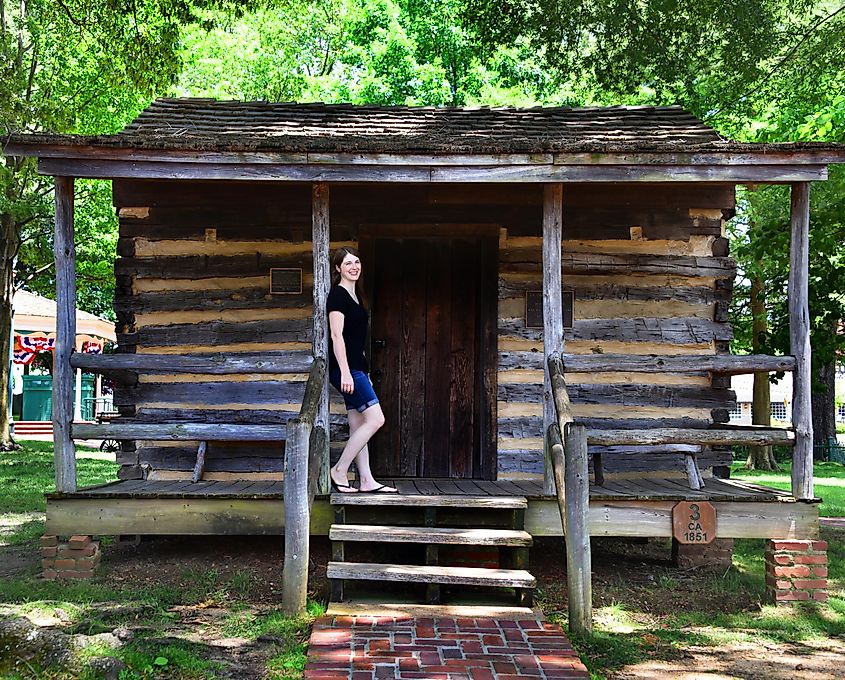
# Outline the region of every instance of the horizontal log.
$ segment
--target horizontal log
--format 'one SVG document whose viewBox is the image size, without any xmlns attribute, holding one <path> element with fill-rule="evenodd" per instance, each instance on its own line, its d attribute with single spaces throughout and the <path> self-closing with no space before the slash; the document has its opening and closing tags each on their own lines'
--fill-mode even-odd
<svg viewBox="0 0 845 680">
<path fill-rule="evenodd" d="M 206 458 L 205 472 L 236 472 L 240 473 L 271 472 L 282 473 L 284 460 L 281 447 L 276 456 L 252 456 L 244 455 L 234 456 L 230 455 Z M 185 472 L 193 469 L 196 458 L 196 452 L 192 455 L 187 452 L 170 452 L 165 449 L 158 449 L 154 451 L 142 449 L 140 459 L 141 464 L 149 465 L 152 470 L 159 471 L 178 471 Z"/>
<path fill-rule="evenodd" d="M 769 445 L 790 446 L 794 444 L 794 433 L 790 430 L 773 428 L 769 429 L 755 429 L 748 431 L 733 429 L 714 429 L 657 428 L 648 430 L 588 430 L 588 442 L 592 445 L 612 446 L 622 445 L 698 444 L 710 446 L 721 445 L 753 445 L 762 446 Z"/>
<path fill-rule="evenodd" d="M 186 310 L 197 311 L 289 309 L 293 308 L 300 309 L 312 306 L 312 295 L 309 287 L 305 286 L 302 294 L 288 294 L 270 295 L 267 285 L 228 289 L 212 289 L 207 286 L 203 289 L 193 290 L 169 290 L 137 293 L 133 295 L 116 295 L 114 306 L 116 311 L 126 311 L 138 314 Z M 269 273 L 264 271 L 265 283 L 269 284 Z"/>
<path fill-rule="evenodd" d="M 205 382 L 178 383 L 168 382 L 157 383 L 143 382 L 134 387 L 125 387 L 117 390 L 113 401 L 118 406 L 168 403 L 182 405 L 186 408 L 204 406 L 234 404 L 249 404 L 257 407 L 289 403 L 301 404 L 306 384 L 300 381 L 276 381 L 233 382 L 209 380 Z"/>
<path fill-rule="evenodd" d="M 735 401 L 734 392 L 727 390 L 719 390 L 711 388 L 631 384 L 571 384 L 566 387 L 572 404 L 602 404 L 624 406 L 652 406 L 690 408 L 712 408 L 725 407 Z M 499 383 L 498 388 L 498 400 L 513 403 L 540 403 L 543 399 L 543 384 L 510 383 Z"/>
<path fill-rule="evenodd" d="M 286 437 L 286 425 L 266 425 L 175 423 L 123 423 L 113 422 L 101 425 L 78 423 L 72 425 L 72 438 L 77 439 L 149 440 L 160 441 L 171 440 L 208 441 L 284 441 Z"/>
<path fill-rule="evenodd" d="M 309 371 L 312 363 L 312 357 L 309 351 L 292 350 L 261 353 L 172 355 L 150 354 L 99 354 L 74 353 L 71 357 L 71 363 L 73 367 L 96 373 L 104 373 L 114 371 L 131 371 L 168 374 L 173 373 L 194 373 L 218 375 L 249 373 L 270 374 L 301 373 Z"/>
<path fill-rule="evenodd" d="M 688 418 L 656 418 L 652 419 L 642 418 L 589 418 L 581 417 L 576 420 L 591 429 L 614 429 L 621 430 L 630 429 L 667 428 L 683 428 L 706 429 L 713 425 L 710 420 Z M 542 437 L 542 417 L 536 417 L 524 416 L 522 417 L 503 417 L 498 419 L 498 438 L 503 439 L 511 439 L 515 440 Z"/>
<path fill-rule="evenodd" d="M 682 473 L 685 469 L 685 456 L 677 453 L 667 456 L 665 452 L 636 450 L 619 450 L 611 454 L 602 449 L 602 467 L 605 473 L 621 474 L 634 473 L 657 473 L 661 472 Z M 500 451 L 498 457 L 498 469 L 500 473 L 516 472 L 520 473 L 543 474 L 543 451 L 539 448 L 532 449 Z M 733 460 L 731 450 L 713 450 L 705 449 L 695 456 L 700 469 L 706 470 L 716 466 L 729 466 Z"/>
<path fill-rule="evenodd" d="M 729 257 L 706 257 L 698 256 L 635 254 L 570 253 L 564 252 L 562 256 L 562 269 L 564 274 L 611 274 L 616 273 L 665 274 L 681 276 L 733 278 L 736 272 L 736 264 L 734 259 Z M 542 272 L 541 254 L 537 248 L 526 248 L 503 252 L 500 267 L 504 271 Z"/>
<path fill-rule="evenodd" d="M 640 342 L 674 344 L 708 344 L 716 340 L 730 340 L 733 336 L 731 327 L 727 324 L 694 317 L 658 319 L 652 318 L 575 319 L 573 329 L 565 331 L 566 340 L 608 340 L 620 342 Z M 526 328 L 522 319 L 499 320 L 498 327 L 499 335 L 521 338 L 542 343 L 543 329 Z"/>
<path fill-rule="evenodd" d="M 564 288 L 573 291 L 575 301 L 621 301 L 656 302 L 669 301 L 693 304 L 712 304 L 716 299 L 716 292 L 712 286 L 665 286 L 659 287 L 642 285 L 638 286 L 627 284 L 608 284 L 567 286 L 564 280 Z M 524 299 L 525 292 L 542 290 L 542 278 L 538 275 L 537 280 L 504 281 L 500 279 L 498 292 L 500 300 L 515 298 Z"/>
<path fill-rule="evenodd" d="M 188 256 L 125 257 L 118 258 L 115 263 L 115 274 L 120 275 L 129 275 L 146 278 L 208 278 L 224 276 L 250 276 L 267 275 L 269 284 L 269 268 L 299 268 L 310 271 L 312 258 L 311 253 L 294 253 L 287 255 L 275 255 L 265 256 L 258 251 L 251 255 L 236 255 L 228 256 L 224 254 L 209 256 L 204 255 Z"/>
<path fill-rule="evenodd" d="M 311 332 L 311 319 L 284 319 L 280 320 L 250 321 L 246 322 L 204 322 L 193 324 L 176 324 L 164 326 L 148 326 L 140 328 L 134 336 L 135 342 L 143 346 L 171 346 L 191 344 L 199 344 L 212 346 L 224 344 L 248 342 L 257 343 L 310 342 Z"/>
<path fill-rule="evenodd" d="M 38 163 L 38 172 L 45 175 L 111 179 L 121 178 L 142 179 L 226 180 L 316 182 L 447 183 L 467 182 L 471 183 L 510 182 L 527 183 L 552 182 L 714 182 L 719 183 L 816 181 L 827 179 L 826 164 L 810 165 L 791 164 L 773 165 L 661 165 L 643 164 L 621 165 L 571 165 L 439 166 L 304 164 L 265 163 L 258 165 L 238 162 L 224 163 L 175 162 L 40 157 Z"/>
<path fill-rule="evenodd" d="M 597 354 L 589 355 L 576 355 L 568 354 L 563 357 L 565 372 L 590 372 L 603 371 L 657 373 L 689 373 L 705 371 L 725 375 L 747 374 L 758 372 L 778 372 L 795 370 L 795 357 L 787 356 L 753 355 L 645 355 L 641 356 Z"/>
</svg>

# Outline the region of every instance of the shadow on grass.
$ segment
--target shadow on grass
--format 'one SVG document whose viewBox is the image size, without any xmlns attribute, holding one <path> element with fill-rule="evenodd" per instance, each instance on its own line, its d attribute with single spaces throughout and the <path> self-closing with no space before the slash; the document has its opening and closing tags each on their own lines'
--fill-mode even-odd
<svg viewBox="0 0 845 680">
<path fill-rule="evenodd" d="M 631 545 L 625 553 L 621 545 L 605 541 L 594 553 L 594 632 L 590 638 L 572 637 L 572 641 L 594 678 L 603 678 L 624 668 L 647 662 L 678 662 L 678 668 L 688 668 L 691 649 L 701 661 L 711 655 L 716 663 L 720 652 L 732 644 L 757 649 L 775 646 L 778 651 L 768 662 L 777 666 L 779 654 L 799 656 L 815 653 L 815 646 L 845 639 L 845 531 L 824 530 L 822 537 L 828 541 L 830 599 L 827 604 L 789 607 L 776 607 L 765 604 L 764 559 L 765 540 L 735 540 L 733 566 L 725 572 L 699 572 L 672 568 L 665 557 L 669 546 L 656 540 L 647 545 Z M 566 626 L 565 575 L 545 584 L 538 599 L 549 618 Z"/>
</svg>

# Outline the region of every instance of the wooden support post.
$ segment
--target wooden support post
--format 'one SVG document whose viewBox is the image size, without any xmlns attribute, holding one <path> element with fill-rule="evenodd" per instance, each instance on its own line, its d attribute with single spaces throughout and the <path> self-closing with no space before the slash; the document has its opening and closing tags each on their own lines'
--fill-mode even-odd
<svg viewBox="0 0 845 680">
<path fill-rule="evenodd" d="M 299 418 L 293 418 L 288 421 L 284 469 L 285 546 L 283 580 L 283 608 L 286 613 L 293 614 L 301 613 L 305 610 L 307 595 L 309 552 L 309 535 L 310 523 L 308 481 L 308 469 L 310 430 L 308 423 Z"/>
<path fill-rule="evenodd" d="M 324 183 L 312 184 L 312 235 L 313 257 L 313 356 L 328 361 L 328 323 L 326 309 L 326 303 L 330 287 L 330 237 L 329 186 Z M 317 492 L 321 494 L 329 494 L 330 484 L 329 470 L 330 464 L 329 449 L 330 445 L 328 379 L 328 371 L 326 371 L 314 426 L 325 429 L 326 437 L 320 440 L 322 448 L 319 473 L 317 477 Z"/>
<path fill-rule="evenodd" d="M 566 525 L 567 519 L 566 511 L 565 480 L 565 470 L 564 449 L 560 429 L 557 423 L 553 423 L 548 429 L 546 433 L 546 440 L 549 444 L 553 474 L 554 474 L 555 488 L 558 505 L 564 536 L 569 536 Z"/>
<path fill-rule="evenodd" d="M 330 579 L 330 594 L 331 602 L 340 602 L 344 601 L 345 579 Z M 342 541 L 332 541 L 332 560 L 338 562 L 345 562 L 345 543 Z M 335 506 L 334 524 L 339 525 L 346 524 L 346 506 L 342 505 Z"/>
<path fill-rule="evenodd" d="M 205 464 L 205 458 L 207 450 L 207 441 L 201 441 L 198 447 L 197 457 L 192 475 L 192 482 L 196 483 L 200 481 L 204 472 Z"/>
<path fill-rule="evenodd" d="M 689 453 L 685 455 L 685 467 L 689 485 L 691 490 L 700 490 L 703 485 L 703 480 L 698 469 L 695 454 Z"/>
<path fill-rule="evenodd" d="M 587 435 L 585 426 L 574 423 L 568 423 L 564 432 L 566 507 L 566 545 L 569 630 L 576 635 L 590 635 L 592 630 L 591 544 L 588 524 L 589 516 L 589 488 Z"/>
<path fill-rule="evenodd" d="M 562 355 L 564 348 L 562 293 L 562 266 L 561 259 L 563 184 L 558 183 L 544 185 L 543 206 L 543 282 L 544 346 L 545 361 L 543 414 L 544 418 L 543 432 L 547 433 L 550 425 L 556 422 L 556 418 L 548 361 L 552 355 Z M 545 441 L 544 482 L 544 492 L 548 494 L 554 493 L 554 480 L 550 456 L 550 446 L 547 436 Z"/>
<path fill-rule="evenodd" d="M 813 478 L 813 437 L 811 407 L 811 356 L 808 290 L 809 248 L 809 182 L 800 182 L 792 185 L 791 198 L 791 239 L 788 293 L 791 354 L 795 357 L 796 367 L 793 376 L 792 422 L 795 433 L 795 446 L 793 452 L 792 479 L 792 493 L 795 498 L 808 499 L 814 497 Z"/>
<path fill-rule="evenodd" d="M 52 392 L 53 405 L 52 409 L 56 490 L 60 492 L 71 492 L 77 489 L 75 448 L 71 433 L 74 409 L 74 372 L 70 363 L 70 358 L 74 350 L 76 333 L 76 284 L 74 230 L 74 178 L 61 176 L 55 178 L 55 234 L 54 247 L 57 296 L 56 343 L 54 353 L 54 368 Z"/>
</svg>

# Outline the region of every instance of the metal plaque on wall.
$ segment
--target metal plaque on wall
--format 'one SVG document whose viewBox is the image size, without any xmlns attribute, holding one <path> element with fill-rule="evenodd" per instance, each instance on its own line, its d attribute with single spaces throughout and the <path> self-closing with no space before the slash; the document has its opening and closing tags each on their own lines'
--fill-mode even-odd
<svg viewBox="0 0 845 680">
<path fill-rule="evenodd" d="M 270 268 L 270 294 L 301 294 L 303 289 L 301 268 Z"/>
<path fill-rule="evenodd" d="M 525 304 L 525 326 L 528 328 L 543 328 L 544 324 L 543 313 L 543 291 L 526 291 Z M 562 290 L 562 302 L 563 308 L 562 313 L 563 325 L 564 329 L 572 329 L 574 316 L 573 312 L 574 304 L 574 290 Z"/>
</svg>

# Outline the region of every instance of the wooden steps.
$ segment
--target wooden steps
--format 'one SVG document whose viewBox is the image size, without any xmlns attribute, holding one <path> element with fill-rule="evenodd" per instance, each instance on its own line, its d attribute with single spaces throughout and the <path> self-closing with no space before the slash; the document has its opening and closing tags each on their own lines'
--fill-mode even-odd
<svg viewBox="0 0 845 680">
<path fill-rule="evenodd" d="M 334 541 L 378 541 L 404 543 L 436 543 L 442 545 L 524 546 L 531 546 L 533 542 L 531 535 L 522 530 L 450 528 L 432 527 L 405 527 L 374 525 L 345 525 L 333 525 L 330 529 L 330 539 Z"/>
<path fill-rule="evenodd" d="M 327 570 L 328 578 L 425 583 L 448 585 L 469 585 L 518 588 L 535 588 L 536 579 L 526 570 L 514 569 L 495 569 L 472 567 L 448 567 L 432 565 L 415 565 L 339 562 L 329 562 Z"/>
<path fill-rule="evenodd" d="M 531 535 L 523 529 L 527 500 L 524 496 L 483 496 L 436 494 L 398 494 L 336 493 L 331 495 L 331 502 L 335 509 L 335 523 L 331 526 L 332 558 L 326 573 L 332 584 L 332 601 L 343 601 L 347 582 L 394 582 L 425 585 L 425 603 L 438 604 L 451 585 L 513 590 L 518 604 L 529 607 L 536 581 L 527 570 L 529 547 L 534 543 Z M 348 560 L 348 551 L 367 555 L 360 561 Z M 413 548 L 411 543 L 425 548 Z"/>
<path fill-rule="evenodd" d="M 19 438 L 24 438 L 28 436 L 37 435 L 45 436 L 52 435 L 53 431 L 53 426 L 52 421 L 14 421 L 14 435 Z"/>
</svg>

